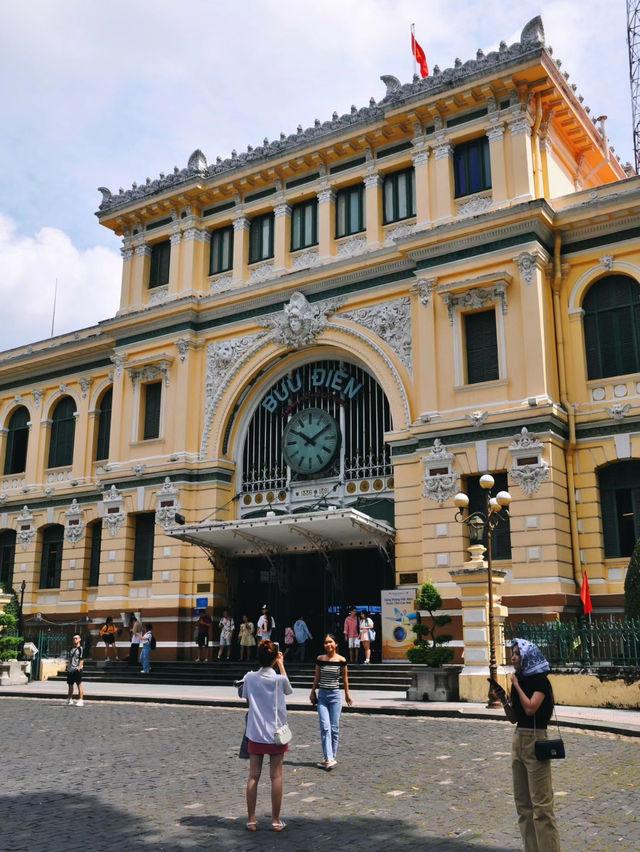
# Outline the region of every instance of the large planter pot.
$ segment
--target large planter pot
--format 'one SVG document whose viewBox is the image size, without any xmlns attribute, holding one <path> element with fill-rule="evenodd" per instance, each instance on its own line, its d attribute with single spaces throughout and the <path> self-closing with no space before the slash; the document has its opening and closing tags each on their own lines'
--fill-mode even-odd
<svg viewBox="0 0 640 852">
<path fill-rule="evenodd" d="M 459 701 L 458 677 L 463 666 L 453 665 L 446 665 L 439 668 L 432 668 L 424 666 L 416 667 L 416 671 L 412 673 L 413 684 L 407 691 L 407 700 L 418 701 Z"/>
<path fill-rule="evenodd" d="M 0 686 L 13 685 L 21 685 L 28 682 L 28 674 L 30 663 L 27 661 L 9 660 L 7 661 L 0 661 Z"/>
</svg>

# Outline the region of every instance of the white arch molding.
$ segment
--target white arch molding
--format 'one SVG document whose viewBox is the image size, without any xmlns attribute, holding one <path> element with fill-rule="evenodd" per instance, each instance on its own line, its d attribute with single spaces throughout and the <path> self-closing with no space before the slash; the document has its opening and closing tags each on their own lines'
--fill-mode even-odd
<svg viewBox="0 0 640 852">
<path fill-rule="evenodd" d="M 574 285 L 570 293 L 568 310 L 569 316 L 582 316 L 582 303 L 587 289 L 597 280 L 615 274 L 622 274 L 632 278 L 640 285 L 640 266 L 624 261 L 618 261 L 614 260 L 605 268 L 601 262 L 585 271 Z"/>
<path fill-rule="evenodd" d="M 292 360 L 298 359 L 296 363 L 306 363 L 317 358 L 333 357 L 358 364 L 374 377 L 384 392 L 389 403 L 394 432 L 407 429 L 411 421 L 411 414 L 408 394 L 400 372 L 407 373 L 404 368 L 395 364 L 393 358 L 375 340 L 356 328 L 336 322 L 329 322 L 313 346 L 300 350 L 284 349 L 262 334 L 255 335 L 255 343 L 249 346 L 218 383 L 215 392 L 205 402 L 205 411 L 200 456 L 206 459 L 209 446 L 214 446 L 217 453 L 221 453 L 221 441 L 228 418 L 254 377 L 264 372 L 274 380 L 274 374 L 268 367 L 284 358 L 290 370 Z M 349 338 L 356 339 L 363 351 L 348 346 Z M 245 337 L 219 342 L 233 344 Z M 264 392 L 265 383 L 261 377 L 258 387 Z M 255 392 L 252 388 L 249 398 L 255 399 Z M 227 414 L 224 418 L 217 415 L 223 410 Z M 379 366 L 378 370 L 370 368 L 373 363 Z M 247 410 L 247 400 L 243 400 L 243 408 Z M 223 405 L 224 397 L 228 397 L 227 403 Z M 255 360 L 261 352 L 262 358 Z"/>
</svg>

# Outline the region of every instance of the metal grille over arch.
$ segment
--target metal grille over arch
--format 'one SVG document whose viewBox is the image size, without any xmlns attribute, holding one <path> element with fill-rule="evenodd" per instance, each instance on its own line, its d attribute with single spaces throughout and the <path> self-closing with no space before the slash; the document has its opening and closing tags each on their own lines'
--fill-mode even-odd
<svg viewBox="0 0 640 852">
<path fill-rule="evenodd" d="M 377 381 L 363 368 L 343 361 L 326 359 L 305 364 L 292 370 L 272 385 L 262 398 L 249 423 L 242 454 L 241 492 L 245 495 L 241 502 L 241 509 L 255 511 L 273 504 L 273 508 L 291 508 L 288 489 L 295 487 L 308 493 L 307 505 L 329 491 L 336 495 L 356 497 L 369 492 L 374 494 L 393 487 L 390 452 L 383 435 L 391 429 L 391 415 L 387 398 Z M 327 467 L 311 474 L 297 473 L 287 465 L 282 435 L 292 416 L 307 409 L 319 409 L 330 414 L 340 426 L 340 444 L 335 456 Z M 320 482 L 325 486 L 319 490 L 312 486 Z"/>
</svg>

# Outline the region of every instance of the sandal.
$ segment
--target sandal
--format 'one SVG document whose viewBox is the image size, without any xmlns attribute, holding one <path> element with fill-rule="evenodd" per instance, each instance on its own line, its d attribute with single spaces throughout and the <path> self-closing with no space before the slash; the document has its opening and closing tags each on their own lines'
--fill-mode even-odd
<svg viewBox="0 0 640 852">
<path fill-rule="evenodd" d="M 253 820 L 255 821 L 250 821 L 246 823 L 246 829 L 251 832 L 253 832 L 257 831 L 257 827 L 258 825 L 257 821 Z"/>
<path fill-rule="evenodd" d="M 285 829 L 287 825 L 283 820 L 279 820 L 276 822 L 271 824 L 271 830 L 279 832 Z"/>
</svg>

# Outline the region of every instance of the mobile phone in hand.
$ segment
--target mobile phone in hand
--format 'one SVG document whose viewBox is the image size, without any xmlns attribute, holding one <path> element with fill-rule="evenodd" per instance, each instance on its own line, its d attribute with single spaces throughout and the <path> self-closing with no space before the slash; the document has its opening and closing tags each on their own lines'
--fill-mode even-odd
<svg viewBox="0 0 640 852">
<path fill-rule="evenodd" d="M 491 687 L 496 693 L 501 694 L 506 694 L 504 689 L 497 681 L 492 678 L 487 678 L 488 682 L 489 682 Z"/>
<path fill-rule="evenodd" d="M 273 642 L 274 646 L 277 652 L 278 654 L 279 652 L 279 642 Z"/>
</svg>

